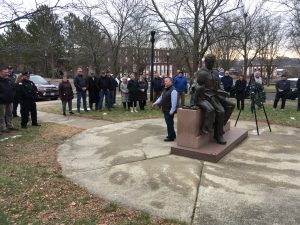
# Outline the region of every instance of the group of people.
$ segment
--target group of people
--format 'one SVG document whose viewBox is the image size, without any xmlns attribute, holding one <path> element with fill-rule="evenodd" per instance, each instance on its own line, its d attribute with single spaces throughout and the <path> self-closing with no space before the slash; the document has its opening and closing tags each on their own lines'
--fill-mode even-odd
<svg viewBox="0 0 300 225">
<path fill-rule="evenodd" d="M 37 88 L 33 82 L 29 80 L 29 73 L 25 72 L 19 75 L 18 77 L 14 74 L 12 66 L 0 65 L 0 134 L 9 132 L 17 129 L 13 126 L 13 117 L 18 117 L 17 110 L 18 104 L 20 104 L 21 120 L 21 128 L 26 129 L 29 121 L 29 116 L 31 116 L 31 120 L 32 126 L 41 126 L 37 121 L 36 99 L 37 95 Z"/>
</svg>

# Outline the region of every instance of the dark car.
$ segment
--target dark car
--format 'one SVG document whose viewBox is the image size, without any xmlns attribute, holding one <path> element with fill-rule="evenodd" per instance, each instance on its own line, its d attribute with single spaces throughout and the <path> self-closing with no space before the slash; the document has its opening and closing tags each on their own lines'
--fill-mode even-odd
<svg viewBox="0 0 300 225">
<path fill-rule="evenodd" d="M 30 80 L 35 84 L 38 90 L 38 99 L 40 100 L 49 99 L 53 100 L 57 100 L 59 96 L 59 92 L 58 87 L 57 85 L 52 84 L 41 76 L 39 75 L 31 74 L 30 76 Z"/>
</svg>

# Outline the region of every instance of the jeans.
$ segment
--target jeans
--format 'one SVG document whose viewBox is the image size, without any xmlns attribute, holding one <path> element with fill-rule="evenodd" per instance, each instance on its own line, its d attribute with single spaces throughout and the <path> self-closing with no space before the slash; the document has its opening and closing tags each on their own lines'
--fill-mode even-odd
<svg viewBox="0 0 300 225">
<path fill-rule="evenodd" d="M 84 111 L 87 111 L 87 98 L 86 100 L 87 96 L 86 91 L 81 91 L 83 92 L 78 92 L 76 93 L 77 97 L 77 110 L 78 114 L 80 111 L 81 101 L 81 97 L 83 101 L 83 105 Z"/>
<path fill-rule="evenodd" d="M 66 104 L 68 104 L 69 112 L 72 112 L 72 99 L 68 99 L 70 100 L 61 100 L 62 102 L 62 109 L 65 114 L 66 111 Z"/>
<path fill-rule="evenodd" d="M 164 114 L 165 121 L 167 125 L 167 130 L 168 136 L 166 137 L 170 139 L 174 139 L 176 138 L 176 134 L 174 128 L 174 114 L 170 115 L 169 112 L 163 112 Z"/>
<path fill-rule="evenodd" d="M 101 89 L 99 93 L 99 97 L 100 97 L 98 105 L 98 109 L 101 110 L 102 110 L 102 106 L 104 97 L 105 97 L 105 104 L 108 109 L 112 108 L 111 107 L 110 98 L 110 91 L 108 89 L 106 90 Z"/>
</svg>

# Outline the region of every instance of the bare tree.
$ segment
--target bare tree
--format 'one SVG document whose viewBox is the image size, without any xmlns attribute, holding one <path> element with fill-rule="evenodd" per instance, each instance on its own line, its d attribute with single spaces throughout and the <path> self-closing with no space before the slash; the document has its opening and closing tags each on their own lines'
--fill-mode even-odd
<svg viewBox="0 0 300 225">
<path fill-rule="evenodd" d="M 92 65 L 97 68 L 100 67 L 101 61 L 101 57 L 105 56 L 108 50 L 105 41 L 104 33 L 103 35 L 100 30 L 100 26 L 96 20 L 91 15 L 87 16 L 86 14 L 82 19 L 71 12 L 69 15 L 65 17 L 65 22 L 66 38 L 69 54 L 71 50 L 73 56 L 72 58 L 77 64 L 79 63 L 87 65 Z"/>
<path fill-rule="evenodd" d="M 226 0 L 213 0 L 209 1 L 203 0 L 171 0 L 166 3 L 158 5 L 155 0 L 151 0 L 153 7 L 153 11 L 159 16 L 160 20 L 165 26 L 169 33 L 173 38 L 175 40 L 176 48 L 181 50 L 181 52 L 184 56 L 187 68 L 191 75 L 197 70 L 201 61 L 209 47 L 216 41 L 216 37 L 213 32 L 214 24 L 221 16 L 237 9 L 240 5 L 240 1 L 237 1 L 233 6 L 232 1 Z"/>
<path fill-rule="evenodd" d="M 10 0 L 1 0 L 0 3 L 0 9 L 1 7 L 0 14 L 0 29 L 6 28 L 7 27 L 11 25 L 12 23 L 23 20 L 28 20 L 32 18 L 35 14 L 39 12 L 40 8 L 39 7 L 44 4 L 44 2 L 38 3 L 38 1 L 35 1 L 35 8 L 27 9 L 24 5 L 23 3 L 15 3 L 14 1 Z M 49 8 L 53 9 L 58 8 L 62 8 L 64 7 L 59 4 L 61 0 L 56 0 L 53 5 L 49 6 Z"/>
<path fill-rule="evenodd" d="M 216 42 L 209 48 L 211 52 L 215 54 L 217 57 L 217 62 L 218 66 L 226 70 L 229 70 L 234 64 L 238 58 L 239 54 L 237 47 L 237 38 L 239 34 L 237 23 L 238 19 L 235 15 L 231 15 L 233 16 L 227 16 L 223 18 L 223 19 L 216 28 L 216 31 L 218 35 L 218 38 Z"/>
<path fill-rule="evenodd" d="M 257 28 L 259 40 L 258 42 L 260 51 L 259 54 L 260 61 L 261 63 L 261 67 L 265 67 L 266 71 L 266 80 L 268 86 L 274 70 L 275 69 L 274 62 L 278 54 L 282 40 L 283 36 L 281 26 L 281 18 L 279 17 L 272 18 L 271 15 L 264 19 L 264 21 L 261 21 Z"/>
</svg>

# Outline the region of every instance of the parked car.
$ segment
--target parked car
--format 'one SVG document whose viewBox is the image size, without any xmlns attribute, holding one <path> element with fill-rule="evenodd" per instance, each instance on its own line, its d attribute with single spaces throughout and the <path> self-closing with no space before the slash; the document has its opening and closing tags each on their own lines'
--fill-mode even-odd
<svg viewBox="0 0 300 225">
<path fill-rule="evenodd" d="M 38 99 L 41 100 L 49 99 L 53 100 L 57 100 L 59 96 L 59 92 L 58 87 L 57 85 L 52 84 L 41 76 L 39 75 L 31 74 L 30 76 L 30 80 L 37 86 L 38 92 Z"/>
<path fill-rule="evenodd" d="M 287 99 L 295 100 L 297 97 L 298 93 L 297 86 L 296 86 L 298 78 L 288 78 L 288 79 L 290 82 L 290 91 L 287 95 Z"/>
</svg>

